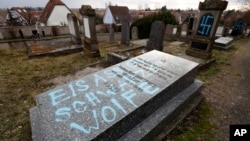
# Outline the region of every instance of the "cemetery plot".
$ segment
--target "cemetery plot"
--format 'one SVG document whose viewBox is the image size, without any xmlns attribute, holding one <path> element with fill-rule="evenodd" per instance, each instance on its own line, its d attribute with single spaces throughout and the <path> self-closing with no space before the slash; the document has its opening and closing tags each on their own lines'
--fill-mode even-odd
<svg viewBox="0 0 250 141">
<path fill-rule="evenodd" d="M 51 41 L 49 40 L 45 40 L 33 42 L 29 42 L 28 49 L 28 56 L 30 57 L 44 55 L 56 54 L 61 53 L 65 53 L 77 51 L 81 51 L 83 49 L 81 45 L 76 45 L 72 43 L 70 39 L 67 40 L 63 39 L 64 40 L 57 39 L 59 40 L 54 41 L 56 40 Z"/>
<path fill-rule="evenodd" d="M 149 117 L 155 116 L 154 112 L 161 108 L 166 109 L 171 108 L 176 115 L 176 110 L 181 112 L 176 102 L 181 101 L 180 105 L 185 107 L 193 102 L 187 102 L 187 101 L 202 97 L 198 91 L 203 83 L 195 81 L 196 72 L 199 64 L 184 59 L 157 51 L 152 51 L 139 56 L 84 77 L 41 94 L 36 97 L 37 106 L 30 110 L 33 140 L 44 140 L 48 141 L 53 140 L 97 140 L 95 139 L 111 140 L 126 139 L 126 133 L 130 131 L 141 122 L 146 119 L 149 120 Z M 182 92 L 188 90 L 190 95 L 183 96 Z M 168 103 L 176 106 L 162 108 Z M 173 102 L 172 98 L 174 98 L 178 101 Z M 158 125 L 154 123 L 154 128 Z M 170 111 L 169 115 L 172 115 Z"/>
</svg>

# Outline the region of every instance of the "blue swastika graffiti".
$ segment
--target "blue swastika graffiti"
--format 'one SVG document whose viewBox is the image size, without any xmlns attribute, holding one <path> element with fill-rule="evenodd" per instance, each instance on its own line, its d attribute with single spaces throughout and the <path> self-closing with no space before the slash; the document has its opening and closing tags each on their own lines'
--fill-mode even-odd
<svg viewBox="0 0 250 141">
<path fill-rule="evenodd" d="M 198 31 L 197 30 L 197 35 L 202 36 L 209 36 L 210 32 L 211 31 L 214 19 L 214 16 L 210 14 L 206 14 L 204 15 L 203 15 L 199 24 Z"/>
<path fill-rule="evenodd" d="M 236 29 L 234 30 L 241 30 L 242 29 L 244 25 L 243 21 L 239 20 L 238 20 L 234 28 Z"/>
</svg>

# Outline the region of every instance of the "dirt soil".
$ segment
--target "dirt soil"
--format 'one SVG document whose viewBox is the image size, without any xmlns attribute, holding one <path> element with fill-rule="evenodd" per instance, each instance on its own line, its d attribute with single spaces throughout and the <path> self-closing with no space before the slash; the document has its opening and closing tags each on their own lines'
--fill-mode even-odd
<svg viewBox="0 0 250 141">
<path fill-rule="evenodd" d="M 209 83 L 202 91 L 205 96 L 205 100 L 206 100 L 211 104 L 212 114 L 210 121 L 216 124 L 218 128 L 213 131 L 215 136 L 215 141 L 225 141 L 229 140 L 229 125 L 236 124 L 250 124 L 250 64 L 250 39 L 243 46 L 238 49 L 234 55 L 224 67 L 223 65 L 222 71 L 212 78 L 212 79 Z"/>
</svg>

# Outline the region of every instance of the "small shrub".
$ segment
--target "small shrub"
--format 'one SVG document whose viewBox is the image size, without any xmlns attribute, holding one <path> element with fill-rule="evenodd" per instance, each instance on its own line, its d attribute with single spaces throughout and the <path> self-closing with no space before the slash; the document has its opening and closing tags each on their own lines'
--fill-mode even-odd
<svg viewBox="0 0 250 141">
<path fill-rule="evenodd" d="M 139 19 L 132 23 L 131 27 L 136 26 L 138 27 L 138 38 L 141 39 L 148 38 L 150 33 L 151 28 L 151 24 L 155 21 L 158 20 L 163 21 L 166 25 L 168 24 L 172 24 L 176 25 L 177 23 L 177 21 L 176 21 L 174 16 L 169 12 L 160 12 L 158 13 L 153 15 L 147 16 L 143 18 Z"/>
</svg>

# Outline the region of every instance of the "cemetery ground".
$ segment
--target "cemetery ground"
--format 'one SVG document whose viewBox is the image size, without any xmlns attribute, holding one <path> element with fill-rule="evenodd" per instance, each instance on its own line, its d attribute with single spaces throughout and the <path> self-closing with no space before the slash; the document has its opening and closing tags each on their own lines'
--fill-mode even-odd
<svg viewBox="0 0 250 141">
<path fill-rule="evenodd" d="M 249 66 L 242 64 L 242 60 L 249 60 L 249 51 L 250 41 L 246 39 L 236 40 L 232 49 L 228 50 L 213 50 L 213 56 L 216 60 L 216 62 L 207 67 L 200 69 L 198 78 L 205 82 L 202 92 L 205 96 L 205 98 L 196 110 L 193 111 L 175 130 L 171 132 L 167 140 L 227 140 L 229 136 L 229 124 L 238 123 L 249 123 L 249 111 L 249 103 L 245 97 L 249 91 L 248 85 L 250 76 L 245 76 Z M 0 49 L 0 136 L 0 140 L 26 140 L 31 140 L 31 135 L 29 109 L 35 106 L 35 99 L 36 95 L 56 87 L 56 83 L 51 80 L 60 77 L 72 77 L 76 74 L 84 70 L 85 66 L 106 59 L 102 57 L 92 57 L 87 54 L 81 53 L 75 53 L 66 55 L 54 56 L 46 56 L 35 58 L 28 58 L 26 50 L 10 50 Z M 164 43 L 164 51 L 171 54 L 180 55 L 186 51 L 187 44 L 174 46 Z M 100 47 L 105 46 L 105 43 L 99 43 Z M 248 82 L 247 84 L 241 83 L 246 81 Z"/>
</svg>

